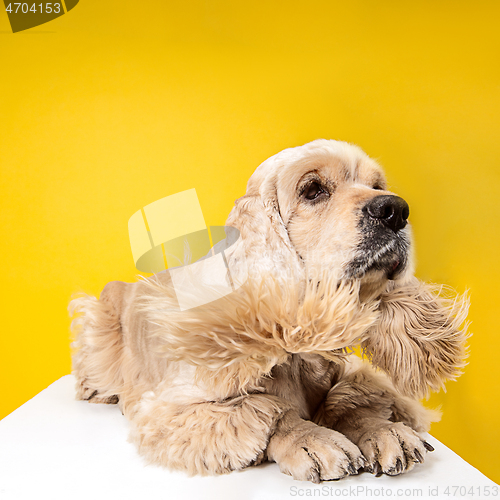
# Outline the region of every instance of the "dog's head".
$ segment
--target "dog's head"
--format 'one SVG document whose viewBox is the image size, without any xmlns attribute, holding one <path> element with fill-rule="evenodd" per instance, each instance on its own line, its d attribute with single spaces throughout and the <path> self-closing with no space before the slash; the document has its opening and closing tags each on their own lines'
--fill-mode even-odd
<svg viewBox="0 0 500 500">
<path fill-rule="evenodd" d="M 273 266 L 262 264 L 265 259 L 274 260 L 274 270 L 281 269 L 280 261 L 284 263 L 284 270 L 305 266 L 320 267 L 339 279 L 359 279 L 366 283 L 383 285 L 387 280 L 401 279 L 412 274 L 411 235 L 408 222 L 409 208 L 405 201 L 387 189 L 387 184 L 381 167 L 357 147 L 344 142 L 319 140 L 305 145 L 285 150 L 270 158 L 259 166 L 248 182 L 247 193 L 240 201 L 251 213 L 261 212 L 257 218 L 268 217 L 268 223 L 259 225 L 258 231 L 242 235 L 255 241 L 246 251 L 250 265 L 256 269 Z M 238 224 L 239 216 L 227 224 Z"/>
</svg>

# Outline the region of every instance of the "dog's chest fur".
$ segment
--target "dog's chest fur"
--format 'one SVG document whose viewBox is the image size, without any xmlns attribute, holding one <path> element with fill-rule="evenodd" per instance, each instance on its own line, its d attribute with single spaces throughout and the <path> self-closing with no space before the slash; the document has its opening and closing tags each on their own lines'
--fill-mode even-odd
<svg viewBox="0 0 500 500">
<path fill-rule="evenodd" d="M 340 377 L 343 370 L 343 366 L 329 361 L 317 354 L 291 354 L 289 362 L 282 365 L 276 366 L 272 369 L 270 377 L 261 380 L 261 384 L 264 388 L 266 393 L 278 396 L 287 400 L 300 410 L 300 417 L 311 420 L 330 389 Z"/>
</svg>

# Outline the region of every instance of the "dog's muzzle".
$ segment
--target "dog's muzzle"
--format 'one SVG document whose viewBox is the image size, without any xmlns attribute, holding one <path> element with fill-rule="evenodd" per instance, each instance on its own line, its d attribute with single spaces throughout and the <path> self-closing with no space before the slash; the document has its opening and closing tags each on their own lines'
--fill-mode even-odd
<svg viewBox="0 0 500 500">
<path fill-rule="evenodd" d="M 371 199 L 361 208 L 358 226 L 361 238 L 356 250 L 355 256 L 346 268 L 346 277 L 351 278 L 360 278 L 373 271 L 383 271 L 387 279 L 394 279 L 402 273 L 406 267 L 408 262 L 410 244 L 409 233 L 404 230 L 408 223 L 409 207 L 405 200 L 395 195 L 380 195 Z"/>
</svg>

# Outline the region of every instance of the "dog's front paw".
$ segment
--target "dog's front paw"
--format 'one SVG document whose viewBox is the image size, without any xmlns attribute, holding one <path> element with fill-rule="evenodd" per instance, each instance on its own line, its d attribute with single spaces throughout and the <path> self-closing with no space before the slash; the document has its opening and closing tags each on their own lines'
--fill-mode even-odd
<svg viewBox="0 0 500 500">
<path fill-rule="evenodd" d="M 316 483 L 327 480 L 337 480 L 349 475 L 357 474 L 359 469 L 366 466 L 366 462 L 359 448 L 341 433 L 319 426 L 310 422 L 305 422 L 298 428 L 294 428 L 288 433 L 281 436 L 274 436 L 274 441 L 271 449 L 273 458 L 279 465 L 281 472 L 290 475 L 297 480 L 307 480 Z"/>
<path fill-rule="evenodd" d="M 426 452 L 426 450 L 432 451 L 433 449 L 429 444 L 422 440 L 418 434 L 412 429 L 404 424 L 400 422 L 385 425 L 375 430 L 370 430 L 363 435 L 358 443 L 360 449 L 369 463 L 368 467 L 377 477 L 383 473 L 390 475 L 398 475 L 412 469 L 416 463 L 423 463 Z"/>
</svg>

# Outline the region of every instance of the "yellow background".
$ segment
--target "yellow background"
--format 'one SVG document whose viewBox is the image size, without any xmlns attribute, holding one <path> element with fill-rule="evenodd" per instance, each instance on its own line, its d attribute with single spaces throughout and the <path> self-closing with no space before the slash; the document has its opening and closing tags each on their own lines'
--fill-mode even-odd
<svg viewBox="0 0 500 500">
<path fill-rule="evenodd" d="M 67 303 L 72 292 L 83 290 L 97 294 L 110 279 L 133 280 L 136 275 L 127 234 L 128 218 L 146 204 L 180 191 L 196 187 L 207 224 L 223 224 L 235 199 L 244 193 L 246 180 L 260 162 L 281 149 L 321 137 L 346 140 L 358 144 L 385 167 L 392 188 L 409 202 L 416 241 L 419 277 L 471 291 L 472 351 L 466 373 L 458 382 L 448 384 L 448 393 L 432 396 L 431 405 L 443 404 L 444 418 L 431 429 L 434 435 L 495 481 L 500 481 L 498 453 L 500 438 L 498 305 L 500 301 L 499 233 L 500 81 L 499 2 L 294 1 L 201 2 L 82 0 L 75 9 L 60 18 L 25 33 L 12 35 L 5 12 L 0 12 L 0 67 L 1 259 L 0 418 L 70 371 Z"/>
</svg>

